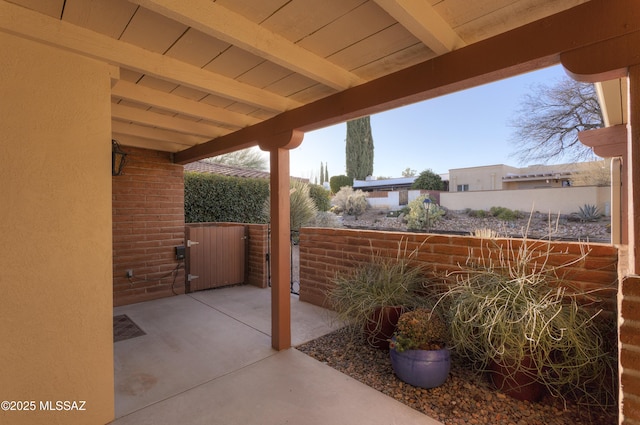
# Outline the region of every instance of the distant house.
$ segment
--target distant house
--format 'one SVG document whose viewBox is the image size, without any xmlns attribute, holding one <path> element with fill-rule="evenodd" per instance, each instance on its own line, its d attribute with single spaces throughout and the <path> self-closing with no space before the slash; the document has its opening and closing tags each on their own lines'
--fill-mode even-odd
<svg viewBox="0 0 640 425">
<path fill-rule="evenodd" d="M 567 214 L 578 211 L 579 207 L 586 205 L 596 205 L 604 214 L 609 215 L 611 208 L 611 189 L 609 181 L 610 163 L 606 161 L 552 165 L 535 165 L 519 168 L 502 164 L 454 169 L 449 170 L 449 192 L 441 193 L 441 205 L 453 210 L 472 209 L 482 209 L 487 210 L 494 206 L 500 206 L 523 211 L 536 211 Z"/>
<path fill-rule="evenodd" d="M 604 161 L 550 165 L 533 165 L 520 168 L 502 164 L 452 169 L 441 177 L 447 188 L 444 192 L 411 190 L 412 185 L 417 177 L 407 177 L 377 180 L 371 177 L 366 180 L 354 180 L 353 188 L 368 192 L 368 200 L 371 207 L 391 210 L 401 208 L 424 193 L 428 193 L 439 204 L 452 210 L 462 210 L 467 208 L 488 210 L 493 206 L 501 206 L 523 211 L 536 210 L 557 213 L 570 213 L 587 204 L 596 205 L 604 214 L 609 215 L 611 204 L 611 193 L 609 180 L 610 162 Z M 504 191 L 517 191 L 507 195 Z"/>
<path fill-rule="evenodd" d="M 353 189 L 360 190 L 367 192 L 367 197 L 369 204 L 372 208 L 387 209 L 392 210 L 401 208 L 428 191 L 414 190 L 410 189 L 418 176 L 407 177 L 377 180 L 373 178 L 367 178 L 367 180 L 354 180 Z M 439 203 L 439 191 L 434 191 L 430 193 L 435 199 Z"/>
<path fill-rule="evenodd" d="M 458 192 L 492 190 L 515 190 L 545 188 L 554 188 L 574 186 L 602 185 L 603 178 L 597 178 L 603 174 L 608 175 L 609 164 L 604 161 L 595 161 L 591 162 L 548 165 L 535 165 L 519 168 L 503 164 L 453 169 L 449 170 L 449 192 Z"/>
<path fill-rule="evenodd" d="M 365 192 L 386 191 L 391 191 L 410 190 L 417 177 L 413 175 L 412 177 L 408 177 L 385 179 L 378 180 L 368 176 L 366 180 L 354 180 L 353 186 L 354 190 L 360 189 Z"/>
</svg>

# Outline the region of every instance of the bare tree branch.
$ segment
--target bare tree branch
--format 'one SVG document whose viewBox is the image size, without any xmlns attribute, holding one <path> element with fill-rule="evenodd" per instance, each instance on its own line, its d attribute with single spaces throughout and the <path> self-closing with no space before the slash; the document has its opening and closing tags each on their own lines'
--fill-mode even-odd
<svg viewBox="0 0 640 425">
<path fill-rule="evenodd" d="M 553 160 L 575 162 L 596 159 L 592 149 L 580 143 L 578 139 L 578 132 L 603 127 L 604 121 L 594 86 L 590 84 L 581 83 L 567 77 L 550 86 L 546 85 L 539 85 L 532 87 L 532 92 L 524 96 L 520 106 L 510 124 L 514 129 L 510 142 L 517 149 L 511 155 L 524 164 L 534 162 L 546 163 Z"/>
<path fill-rule="evenodd" d="M 263 171 L 268 170 L 268 157 L 256 147 L 251 148 L 240 150 L 210 158 L 205 159 L 206 162 L 222 164 Z"/>
</svg>

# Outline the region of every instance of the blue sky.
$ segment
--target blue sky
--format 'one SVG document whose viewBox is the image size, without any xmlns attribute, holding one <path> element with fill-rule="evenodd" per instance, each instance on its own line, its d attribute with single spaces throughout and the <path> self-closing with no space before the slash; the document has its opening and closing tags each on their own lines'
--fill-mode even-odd
<svg viewBox="0 0 640 425">
<path fill-rule="evenodd" d="M 566 75 L 562 67 L 556 66 L 486 85 L 370 116 L 374 145 L 374 176 L 397 177 L 408 167 L 419 172 L 429 168 L 438 174 L 447 173 L 449 169 L 505 163 L 514 166 L 529 165 L 520 163 L 513 155 L 514 147 L 509 141 L 513 130 L 508 123 L 515 115 L 524 94 L 531 90 L 532 85 L 554 83 Z M 345 152 L 346 124 L 340 124 L 305 134 L 302 144 L 290 154 L 292 176 L 310 178 L 312 182 L 319 174 L 320 162 L 327 163 L 330 176 L 345 174 Z"/>
</svg>

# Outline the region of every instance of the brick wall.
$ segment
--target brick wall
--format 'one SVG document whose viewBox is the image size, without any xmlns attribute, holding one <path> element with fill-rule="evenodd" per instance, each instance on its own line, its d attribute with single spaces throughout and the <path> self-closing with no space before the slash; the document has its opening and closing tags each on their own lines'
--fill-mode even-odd
<svg viewBox="0 0 640 425">
<path fill-rule="evenodd" d="M 214 223 L 193 223 L 185 225 L 187 226 L 235 226 L 242 225 L 246 227 L 248 231 L 248 251 L 247 267 L 245 275 L 245 283 L 265 289 L 268 285 L 268 267 L 266 259 L 268 254 L 269 234 L 268 225 L 264 224 L 228 223 L 220 222 Z"/>
<path fill-rule="evenodd" d="M 127 147 L 123 148 L 128 154 L 123 175 L 112 177 L 113 245 L 113 283 L 114 305 L 124 305 L 173 295 L 175 293 L 184 293 L 184 263 L 175 259 L 174 246 L 184 245 L 185 230 L 184 223 L 184 193 L 183 166 L 172 163 L 170 153 Z M 133 270 L 134 277 L 130 280 L 126 276 L 126 270 Z"/>
<path fill-rule="evenodd" d="M 248 271 L 248 275 L 245 283 L 253 285 L 265 289 L 268 285 L 268 270 L 267 255 L 269 251 L 269 229 L 267 224 L 249 224 L 249 248 Z"/>
<path fill-rule="evenodd" d="M 397 256 L 398 244 L 402 240 L 408 252 L 420 248 L 416 260 L 425 265 L 427 269 L 435 272 L 454 271 L 458 264 L 465 264 L 471 248 L 478 252 L 482 240 L 474 237 L 447 235 L 429 235 L 413 233 L 339 229 L 302 228 L 300 234 L 300 300 L 323 306 L 326 300 L 325 293 L 330 287 L 330 282 L 336 272 L 347 271 L 357 264 L 370 261 L 373 250 L 393 259 Z M 589 247 L 590 251 L 586 258 L 569 267 L 563 269 L 564 279 L 585 290 L 599 289 L 598 296 L 601 300 L 601 306 L 611 312 L 616 311 L 617 279 L 617 248 L 611 245 L 591 243 Z M 562 255 L 550 255 L 550 263 L 566 263 L 581 256 L 581 244 L 572 242 L 552 242 L 553 252 L 562 252 Z M 516 239 L 510 240 L 504 238 L 502 242 L 510 242 L 515 249 L 521 241 Z"/>
<path fill-rule="evenodd" d="M 619 330 L 620 338 L 620 364 L 622 371 L 620 382 L 624 396 L 621 411 L 623 419 L 622 423 L 626 425 L 635 425 L 640 424 L 640 276 L 627 276 L 622 279 L 621 292 L 621 317 Z"/>
</svg>

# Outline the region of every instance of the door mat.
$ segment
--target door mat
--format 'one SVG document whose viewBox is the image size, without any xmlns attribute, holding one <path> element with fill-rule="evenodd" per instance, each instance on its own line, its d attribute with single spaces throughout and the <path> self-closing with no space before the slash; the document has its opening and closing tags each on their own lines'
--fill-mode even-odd
<svg viewBox="0 0 640 425">
<path fill-rule="evenodd" d="M 126 315 L 119 315 L 113 317 L 113 326 L 114 342 L 117 342 L 133 338 L 147 334 Z"/>
</svg>

